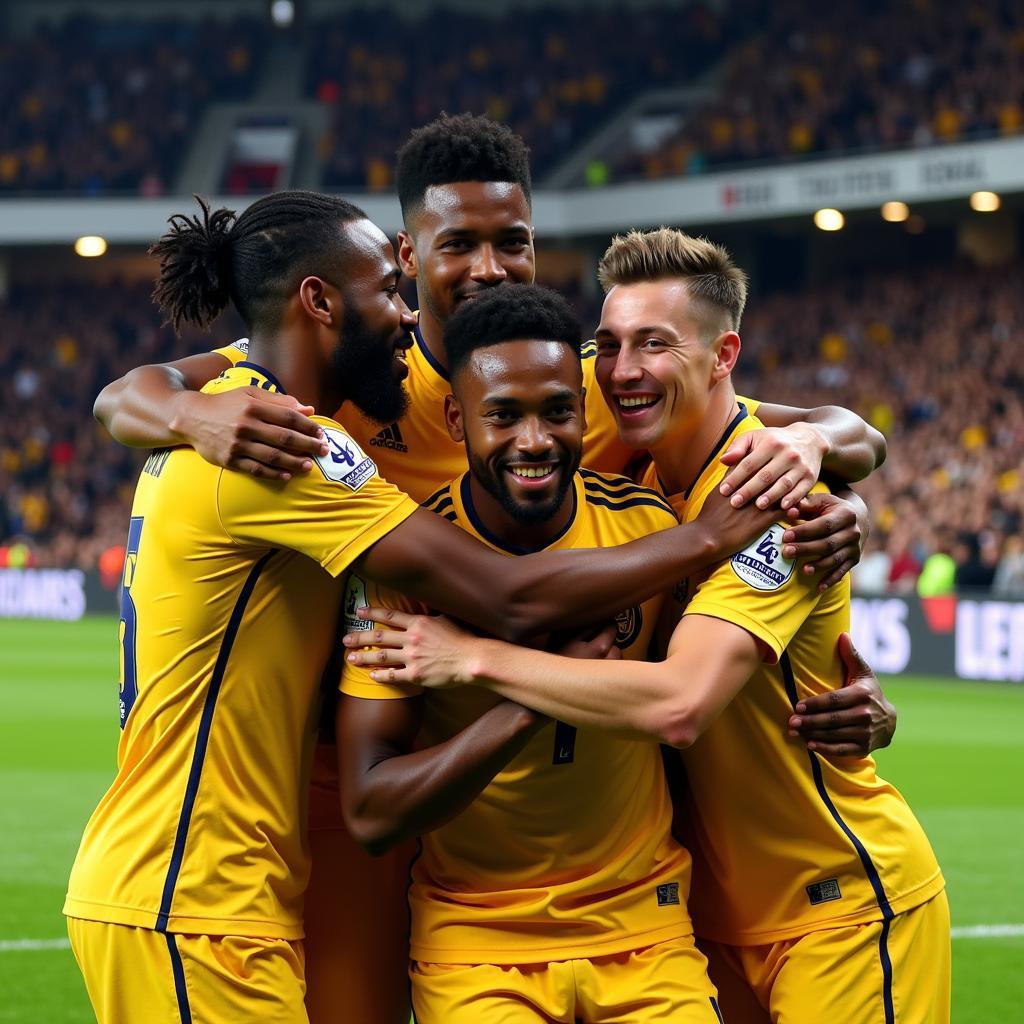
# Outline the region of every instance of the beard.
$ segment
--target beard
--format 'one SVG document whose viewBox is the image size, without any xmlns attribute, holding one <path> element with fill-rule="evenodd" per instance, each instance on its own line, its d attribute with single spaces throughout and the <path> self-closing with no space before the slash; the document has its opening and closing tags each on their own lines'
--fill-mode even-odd
<svg viewBox="0 0 1024 1024">
<path fill-rule="evenodd" d="M 505 473 L 500 465 L 496 468 L 476 455 L 470 447 L 467 439 L 466 446 L 467 458 L 472 475 L 490 495 L 498 501 L 504 511 L 515 521 L 525 525 L 537 525 L 549 521 L 560 509 L 570 488 L 581 461 L 582 446 L 573 452 L 563 449 L 558 462 L 559 482 L 555 492 L 551 497 L 539 497 L 535 500 L 517 500 L 509 488 Z"/>
<path fill-rule="evenodd" d="M 407 410 L 409 400 L 402 381 L 396 379 L 394 371 L 395 346 L 406 334 L 402 331 L 383 336 L 370 330 L 350 305 L 346 304 L 342 323 L 341 338 L 332 355 L 331 371 L 338 383 L 345 399 L 351 401 L 365 416 L 385 427 L 401 418 Z"/>
</svg>

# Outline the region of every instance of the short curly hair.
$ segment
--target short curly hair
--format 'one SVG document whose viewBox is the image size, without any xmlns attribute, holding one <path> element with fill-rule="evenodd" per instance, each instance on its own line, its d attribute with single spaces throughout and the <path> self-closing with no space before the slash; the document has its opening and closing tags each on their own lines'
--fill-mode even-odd
<svg viewBox="0 0 1024 1024">
<path fill-rule="evenodd" d="M 490 290 L 463 304 L 448 321 L 444 330 L 444 342 L 450 373 L 453 377 L 475 351 L 507 341 L 530 340 L 556 341 L 566 344 L 579 359 L 583 332 L 580 321 L 564 298 L 550 289 L 530 284 L 505 284 Z"/>
<path fill-rule="evenodd" d="M 528 203 L 532 200 L 528 148 L 521 138 L 506 126 L 481 116 L 464 113 L 453 116 L 443 112 L 437 119 L 413 132 L 397 154 L 396 181 L 403 217 L 407 219 L 421 206 L 426 191 L 430 186 L 459 183 L 468 181 L 516 183 L 521 187 Z"/>
</svg>

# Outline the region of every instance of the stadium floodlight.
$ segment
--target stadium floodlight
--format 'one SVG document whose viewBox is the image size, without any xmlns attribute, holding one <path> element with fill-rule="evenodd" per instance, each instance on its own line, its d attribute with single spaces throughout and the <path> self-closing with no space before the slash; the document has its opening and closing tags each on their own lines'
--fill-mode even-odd
<svg viewBox="0 0 1024 1024">
<path fill-rule="evenodd" d="M 270 6 L 270 14 L 271 20 L 275 27 L 281 29 L 288 29 L 293 25 L 295 18 L 295 3 L 291 0 L 273 0 Z"/>
<path fill-rule="evenodd" d="M 80 257 L 90 258 L 102 256 L 107 250 L 107 241 L 102 237 L 89 235 L 80 237 L 74 242 L 74 250 Z"/>
<path fill-rule="evenodd" d="M 844 227 L 845 221 L 844 215 L 838 210 L 830 208 L 824 208 L 816 211 L 813 218 L 814 223 L 816 227 L 823 231 L 839 231 Z"/>
<path fill-rule="evenodd" d="M 996 193 L 989 191 L 976 191 L 971 195 L 969 200 L 971 208 L 977 212 L 995 212 L 1000 208 L 1001 202 L 1000 196 Z"/>
<path fill-rule="evenodd" d="M 888 201 L 881 206 L 881 215 L 884 220 L 891 223 L 900 223 L 906 221 L 909 216 L 909 208 L 907 204 L 901 201 Z"/>
</svg>

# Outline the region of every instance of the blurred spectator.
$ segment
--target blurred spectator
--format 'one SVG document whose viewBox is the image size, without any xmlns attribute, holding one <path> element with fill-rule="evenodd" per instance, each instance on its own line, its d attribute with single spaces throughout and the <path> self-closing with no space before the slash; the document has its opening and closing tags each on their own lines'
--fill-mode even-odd
<svg viewBox="0 0 1024 1024">
<path fill-rule="evenodd" d="M 854 568 L 852 577 L 854 586 L 857 591 L 865 593 L 884 593 L 888 588 L 892 559 L 886 548 L 884 535 L 871 535 L 865 548 L 861 562 Z"/>
<path fill-rule="evenodd" d="M 698 168 L 894 146 L 916 146 L 982 136 L 1017 134 L 1024 123 L 1024 62 L 1019 5 L 998 0 L 976 0 L 968 6 L 928 0 L 872 0 L 868 3 L 811 5 L 802 0 L 779 0 L 769 5 L 753 0 L 733 0 L 728 9 L 730 26 L 745 26 L 746 36 L 736 36 L 722 66 L 717 96 L 652 152 L 625 151 L 615 160 L 614 175 L 617 179 L 696 173 Z"/>
<path fill-rule="evenodd" d="M 994 592 L 1001 596 L 1024 597 L 1024 536 L 1016 535 L 1008 538 L 1005 543 L 1002 555 L 996 569 L 993 585 Z"/>
<path fill-rule="evenodd" d="M 91 195 L 109 192 L 136 192 L 150 197 L 168 191 L 203 108 L 212 100 L 238 99 L 249 94 L 268 31 L 259 18 L 169 20 L 165 18 L 105 20 L 77 14 L 56 26 L 42 23 L 29 38 L 9 36 L 0 40 L 0 192 L 64 191 Z"/>
</svg>

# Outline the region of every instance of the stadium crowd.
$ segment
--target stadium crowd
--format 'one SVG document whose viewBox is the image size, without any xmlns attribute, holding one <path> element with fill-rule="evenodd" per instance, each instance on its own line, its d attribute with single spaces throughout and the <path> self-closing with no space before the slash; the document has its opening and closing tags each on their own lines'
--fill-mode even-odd
<svg viewBox="0 0 1024 1024">
<path fill-rule="evenodd" d="M 810 6 L 801 0 L 784 0 L 767 6 L 751 0 L 736 0 L 730 6 L 733 24 L 759 23 L 757 32 L 735 40 L 722 66 L 718 96 L 653 151 L 625 150 L 614 162 L 609 174 L 618 179 L 699 173 L 712 166 L 837 152 L 958 141 L 969 137 L 1018 134 L 1024 126 L 1024 36 L 1017 7 L 999 0 L 978 0 L 967 7 L 928 0 L 875 0 L 869 3 Z"/>
<path fill-rule="evenodd" d="M 10 35 L 0 39 L 0 193 L 59 191 L 90 195 L 117 191 L 156 195 L 169 189 L 201 110 L 211 100 L 227 100 L 246 96 L 254 80 L 267 32 L 260 19 L 137 19 L 98 20 L 80 14 L 54 25 L 43 23 L 27 38 Z"/>
<path fill-rule="evenodd" d="M 1019 356 L 1024 340 L 1024 297 L 1017 286 L 1020 265 L 998 271 L 950 268 L 865 279 L 753 299 L 743 326 L 744 352 L 736 382 L 740 392 L 796 405 L 842 404 L 855 409 L 888 436 L 889 461 L 860 488 L 870 507 L 876 533 L 857 576 L 861 590 L 898 590 L 992 586 L 1004 593 L 1024 593 L 1024 481 L 1019 454 L 1024 446 L 1024 372 Z M 15 290 L 0 311 L 0 531 L 0 563 L 99 567 L 104 551 L 121 551 L 139 456 L 114 444 L 89 416 L 92 400 L 102 386 L 139 363 L 163 361 L 210 347 L 210 340 L 192 331 L 180 339 L 160 324 L 146 285 L 63 285 Z M 213 333 L 219 345 L 241 331 L 226 319 Z"/>
<path fill-rule="evenodd" d="M 654 149 L 626 147 L 613 158 L 594 161 L 590 182 L 696 173 L 724 164 L 1017 133 L 1024 127 L 1024 38 L 1012 6 L 997 0 L 977 0 L 966 19 L 959 7 L 926 0 L 887 0 L 810 9 L 800 0 L 767 5 L 741 0 L 713 10 L 698 3 L 679 7 L 664 0 L 651 6 L 520 10 L 492 15 L 380 17 L 378 11 L 349 9 L 304 27 L 306 93 L 330 109 L 330 126 L 319 142 L 325 187 L 379 191 L 391 188 L 394 152 L 411 130 L 443 110 L 483 112 L 512 126 L 529 143 L 538 179 L 637 95 L 654 88 L 687 86 L 716 66 L 717 96 Z M 41 23 L 30 37 L 0 39 L 0 193 L 41 191 L 161 193 L 170 187 L 199 114 L 209 101 L 244 98 L 254 85 L 272 29 L 257 17 L 103 20 L 77 15 L 56 24 Z"/>
</svg>

